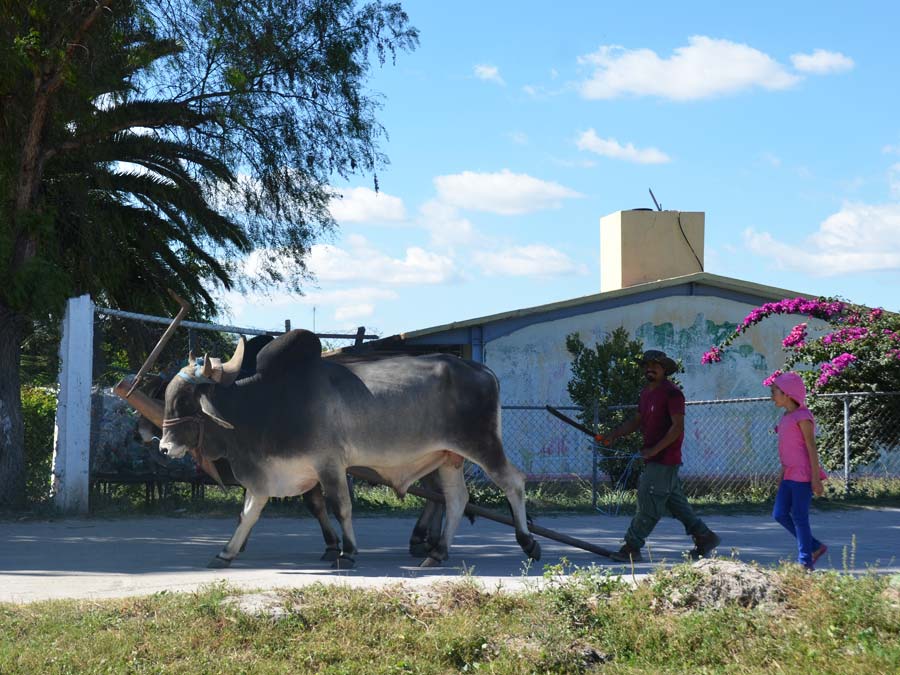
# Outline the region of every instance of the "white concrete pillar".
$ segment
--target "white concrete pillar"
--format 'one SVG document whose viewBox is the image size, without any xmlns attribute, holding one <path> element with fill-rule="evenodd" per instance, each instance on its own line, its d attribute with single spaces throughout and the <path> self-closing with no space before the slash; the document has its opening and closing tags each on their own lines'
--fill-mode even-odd
<svg viewBox="0 0 900 675">
<path fill-rule="evenodd" d="M 94 307 L 89 294 L 68 301 L 62 328 L 62 339 L 60 345 L 60 362 L 59 389 L 54 440 L 52 487 L 51 493 L 55 505 L 64 512 L 86 514 L 89 508 L 90 446 L 92 368 Z"/>
</svg>

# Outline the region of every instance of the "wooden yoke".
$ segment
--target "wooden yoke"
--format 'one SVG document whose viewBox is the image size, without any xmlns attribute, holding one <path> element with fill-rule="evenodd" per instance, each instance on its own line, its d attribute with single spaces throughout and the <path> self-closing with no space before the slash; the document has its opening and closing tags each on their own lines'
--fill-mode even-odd
<svg viewBox="0 0 900 675">
<path fill-rule="evenodd" d="M 135 390 L 129 395 L 129 391 L 133 384 L 133 378 L 127 377 L 119 381 L 113 389 L 114 393 L 125 401 L 147 419 L 151 421 L 157 427 L 161 428 L 164 415 L 164 406 L 161 401 L 151 398 L 139 390 Z"/>
</svg>

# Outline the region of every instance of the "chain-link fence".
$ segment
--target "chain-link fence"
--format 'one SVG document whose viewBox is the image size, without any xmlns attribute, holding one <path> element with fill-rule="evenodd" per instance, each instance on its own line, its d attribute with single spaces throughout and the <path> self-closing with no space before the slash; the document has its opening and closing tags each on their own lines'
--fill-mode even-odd
<svg viewBox="0 0 900 675">
<path fill-rule="evenodd" d="M 613 506 L 630 499 L 643 463 L 631 459 L 640 445 L 639 433 L 610 449 L 597 447 L 589 430 L 597 427 L 573 406 L 556 406 L 561 414 L 585 422 L 589 429 L 579 430 L 540 406 L 503 405 L 502 430 L 505 449 L 512 461 L 527 473 L 532 492 L 557 507 L 584 506 L 590 498 L 596 506 Z M 137 414 L 111 391 L 111 385 L 126 373 L 133 372 L 164 329 L 166 319 L 100 310 L 94 313 L 92 377 L 90 472 L 92 482 L 165 481 L 207 481 L 189 459 L 173 463 L 136 435 Z M 780 472 L 774 428 L 781 414 L 768 397 L 688 402 L 682 475 L 689 495 L 771 495 Z M 900 481 L 900 394 L 851 393 L 811 396 L 809 403 L 816 417 L 820 455 L 834 485 L 863 484 L 881 479 Z M 228 357 L 235 338 L 230 332 L 263 332 L 198 324 L 192 330 L 180 329 L 166 351 L 172 359 L 158 363 L 161 377 L 180 366 L 188 350 Z M 466 471 L 474 494 L 491 484 L 478 467 L 469 466 Z M 631 413 L 632 408 L 597 411 L 592 418 L 611 420 Z M 33 465 L 45 477 L 49 455 Z M 145 394 L 159 396 L 152 380 L 146 384 Z M 41 419 L 52 427 L 52 407 L 45 406 L 50 413 Z M 46 495 L 45 481 L 34 494 Z M 366 335 L 340 336 L 357 340 Z M 39 443 L 45 455 L 47 443 Z"/>
<path fill-rule="evenodd" d="M 680 473 L 687 493 L 693 496 L 748 495 L 773 492 L 780 474 L 775 427 L 782 413 L 768 397 L 687 402 L 683 451 L 684 464 Z M 505 405 L 502 411 L 503 444 L 510 459 L 528 474 L 529 481 L 539 484 L 546 495 L 552 490 L 571 491 L 573 485 L 590 485 L 594 505 L 604 494 L 613 493 L 615 503 L 628 498 L 625 492 L 635 486 L 641 463 L 624 461 L 634 453 L 626 447 L 598 448 L 591 437 L 553 416 L 545 406 Z M 843 393 L 813 397 L 812 405 L 817 412 L 817 441 L 820 457 L 831 479 L 849 487 L 854 481 L 868 479 L 900 479 L 900 398 L 895 394 Z M 569 406 L 554 407 L 575 419 L 580 409 Z M 469 474 L 475 483 L 484 478 L 476 469 Z M 631 410 L 637 406 L 623 406 L 616 409 Z"/>
</svg>

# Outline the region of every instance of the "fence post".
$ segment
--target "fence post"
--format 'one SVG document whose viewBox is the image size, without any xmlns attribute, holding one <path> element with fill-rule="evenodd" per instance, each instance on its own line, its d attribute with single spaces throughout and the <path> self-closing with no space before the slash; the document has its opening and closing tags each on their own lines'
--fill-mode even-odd
<svg viewBox="0 0 900 675">
<path fill-rule="evenodd" d="M 598 497 L 597 483 L 598 479 L 597 462 L 597 455 L 599 450 L 596 441 L 592 439 L 591 444 L 592 478 L 592 507 L 596 509 L 597 505 Z M 599 419 L 599 401 L 593 401 L 593 429 L 595 434 L 598 433 Z"/>
<path fill-rule="evenodd" d="M 94 308 L 89 294 L 68 300 L 62 328 L 62 339 L 60 345 L 60 360 L 59 389 L 54 436 L 51 494 L 55 505 L 63 511 L 85 514 L 89 510 L 91 400 Z"/>
<path fill-rule="evenodd" d="M 850 469 L 850 417 L 849 413 L 850 397 L 843 397 L 844 411 L 844 468 L 845 496 L 849 496 L 851 488 Z"/>
</svg>

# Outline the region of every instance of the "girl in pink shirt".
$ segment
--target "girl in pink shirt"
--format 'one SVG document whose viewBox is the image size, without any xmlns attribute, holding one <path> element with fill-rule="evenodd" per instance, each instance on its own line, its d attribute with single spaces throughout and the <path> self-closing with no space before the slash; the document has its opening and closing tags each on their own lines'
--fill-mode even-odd
<svg viewBox="0 0 900 675">
<path fill-rule="evenodd" d="M 771 387 L 771 396 L 776 406 L 785 409 L 785 414 L 776 427 L 778 438 L 778 449 L 783 471 L 773 511 L 773 518 L 783 526 L 796 538 L 798 546 L 798 562 L 810 570 L 814 569 L 814 564 L 827 550 L 827 546 L 812 536 L 809 520 L 809 509 L 813 494 L 820 496 L 824 493 L 822 481 L 827 475 L 821 470 L 815 443 L 815 422 L 812 414 L 805 405 L 806 391 L 803 381 L 797 374 L 788 372 L 775 378 Z"/>
</svg>

